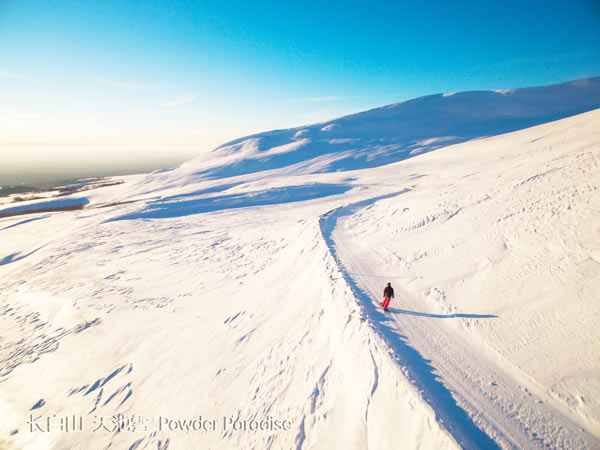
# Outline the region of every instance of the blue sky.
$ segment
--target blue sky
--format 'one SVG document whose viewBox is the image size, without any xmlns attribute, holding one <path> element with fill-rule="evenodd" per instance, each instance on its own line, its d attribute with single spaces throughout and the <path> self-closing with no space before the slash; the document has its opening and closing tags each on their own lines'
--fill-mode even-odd
<svg viewBox="0 0 600 450">
<path fill-rule="evenodd" d="M 600 1 L 459 1 L 328 2 L 132 1 L 0 0 L 0 152 L 4 155 L 5 171 L 41 168 L 46 157 L 56 162 L 71 158 L 81 164 L 101 158 L 109 162 L 119 158 L 185 158 L 245 134 L 321 121 L 353 112 L 433 93 L 542 85 L 600 75 Z"/>
</svg>

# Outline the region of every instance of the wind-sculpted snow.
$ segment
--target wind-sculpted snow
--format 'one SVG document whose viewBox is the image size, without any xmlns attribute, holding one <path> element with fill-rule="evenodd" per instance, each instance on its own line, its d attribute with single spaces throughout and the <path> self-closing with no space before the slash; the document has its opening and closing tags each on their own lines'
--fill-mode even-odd
<svg viewBox="0 0 600 450">
<path fill-rule="evenodd" d="M 303 127 L 268 132 L 242 138 L 219 147 L 209 154 L 185 163 L 182 167 L 204 178 L 222 178 L 293 166 L 294 172 L 317 173 L 375 167 L 391 163 L 442 147 L 477 138 L 511 132 L 600 108 L 600 76 L 551 86 L 505 90 L 464 92 L 451 95 L 431 95 L 340 118 L 329 122 Z"/>
</svg>

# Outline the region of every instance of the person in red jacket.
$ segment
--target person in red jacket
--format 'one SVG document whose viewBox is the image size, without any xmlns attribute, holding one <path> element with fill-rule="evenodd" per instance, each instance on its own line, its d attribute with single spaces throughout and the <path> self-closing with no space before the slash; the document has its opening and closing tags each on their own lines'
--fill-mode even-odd
<svg viewBox="0 0 600 450">
<path fill-rule="evenodd" d="M 391 283 L 388 282 L 386 287 L 385 288 L 383 293 L 384 297 L 384 301 L 380 304 L 382 305 L 384 310 L 387 311 L 391 298 L 394 298 L 394 291 L 392 287 L 391 288 Z"/>
</svg>

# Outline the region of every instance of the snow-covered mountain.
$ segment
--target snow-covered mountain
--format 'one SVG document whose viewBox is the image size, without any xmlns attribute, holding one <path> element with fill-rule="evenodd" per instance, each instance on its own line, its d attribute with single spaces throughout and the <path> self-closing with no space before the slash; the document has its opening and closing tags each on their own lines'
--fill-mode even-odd
<svg viewBox="0 0 600 450">
<path fill-rule="evenodd" d="M 0 206 L 0 448 L 123 448 L 127 449 L 248 448 L 597 448 L 600 442 L 600 305 L 596 299 L 600 288 L 600 77 L 548 87 L 430 96 L 310 126 L 259 134 L 231 142 L 174 169 L 104 181 L 65 195 Z M 378 304 L 386 281 L 397 290 L 389 312 L 383 313 Z M 64 431 L 73 416 L 84 430 Z"/>
<path fill-rule="evenodd" d="M 314 173 L 375 167 L 401 160 L 414 155 L 472 139 L 501 134 L 541 124 L 600 108 L 600 76 L 550 86 L 490 91 L 480 91 L 431 95 L 355 114 L 319 124 L 252 135 L 220 146 L 208 155 L 197 158 L 184 165 L 196 168 L 198 174 L 204 177 L 220 178 L 285 167 L 294 172 Z"/>
</svg>

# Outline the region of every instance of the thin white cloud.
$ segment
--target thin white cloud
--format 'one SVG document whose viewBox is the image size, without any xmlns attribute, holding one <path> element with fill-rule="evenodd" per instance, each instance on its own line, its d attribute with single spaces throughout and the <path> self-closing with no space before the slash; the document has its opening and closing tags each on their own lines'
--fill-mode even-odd
<svg viewBox="0 0 600 450">
<path fill-rule="evenodd" d="M 172 107 L 176 106 L 190 103 L 194 102 L 197 98 L 197 94 L 184 94 L 186 95 L 179 96 L 172 99 L 168 101 L 162 103 L 161 106 L 166 107 Z"/>
<path fill-rule="evenodd" d="M 95 81 L 99 82 L 108 86 L 124 89 L 142 90 L 147 89 L 154 89 L 154 86 L 137 83 L 125 82 L 112 80 L 100 79 L 96 79 Z"/>
<path fill-rule="evenodd" d="M 0 78 L 17 78 L 20 76 L 17 74 L 9 71 L 1 70 L 0 71 Z"/>
<path fill-rule="evenodd" d="M 181 86 L 169 84 L 143 83 L 118 80 L 94 77 L 90 77 L 89 80 L 106 85 L 112 87 L 121 89 L 138 90 L 157 90 L 174 89 L 181 88 Z"/>
<path fill-rule="evenodd" d="M 354 97 L 332 96 L 325 96 L 321 97 L 311 97 L 295 99 L 291 99 L 286 101 L 288 103 L 308 103 L 329 102 L 335 101 L 354 100 L 359 97 Z"/>
</svg>

